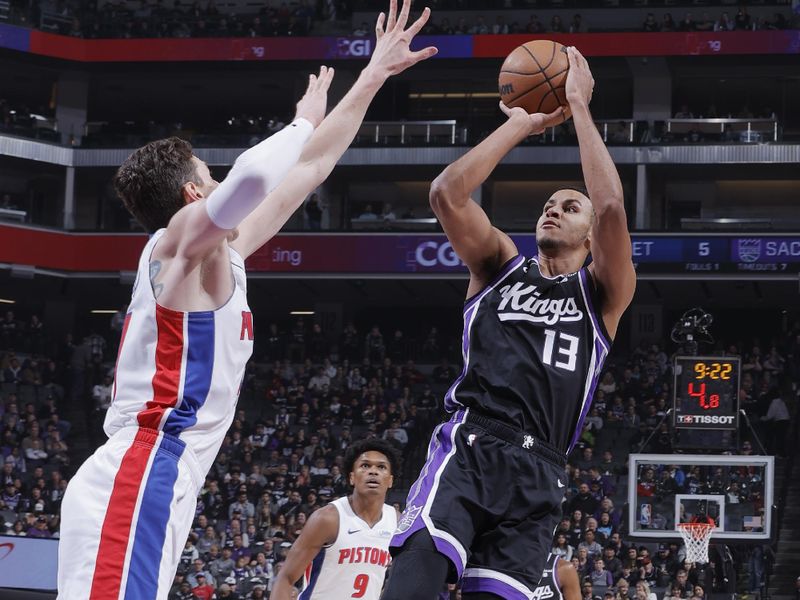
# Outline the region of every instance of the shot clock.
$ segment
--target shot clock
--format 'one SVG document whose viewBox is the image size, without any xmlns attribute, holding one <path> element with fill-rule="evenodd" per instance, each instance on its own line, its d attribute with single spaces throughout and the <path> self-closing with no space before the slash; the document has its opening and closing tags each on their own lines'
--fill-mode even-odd
<svg viewBox="0 0 800 600">
<path fill-rule="evenodd" d="M 740 378 L 740 357 L 711 357 L 677 356 L 675 360 L 674 403 L 674 426 L 679 429 L 701 429 L 734 430 L 738 429 L 739 405 L 738 397 Z"/>
</svg>

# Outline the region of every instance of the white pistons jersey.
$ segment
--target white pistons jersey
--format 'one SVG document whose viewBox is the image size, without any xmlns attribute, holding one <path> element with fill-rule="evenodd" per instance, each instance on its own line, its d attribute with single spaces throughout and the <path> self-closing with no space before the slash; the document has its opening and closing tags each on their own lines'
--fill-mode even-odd
<svg viewBox="0 0 800 600">
<path fill-rule="evenodd" d="M 247 302 L 244 261 L 235 251 L 229 250 L 234 289 L 226 303 L 216 310 L 184 312 L 167 309 L 157 304 L 150 283 L 150 259 L 155 242 L 165 233 L 162 229 L 149 240 L 140 258 L 130 306 L 121 337 L 112 402 L 103 426 L 110 439 L 87 459 L 69 483 L 62 502 L 58 576 L 59 600 L 166 600 L 196 510 L 197 496 L 233 418 L 241 382 L 253 345 L 253 322 Z"/>
<path fill-rule="evenodd" d="M 365 600 L 378 600 L 382 590 L 387 568 L 390 562 L 389 543 L 397 524 L 397 514 L 394 507 L 384 504 L 382 519 L 371 528 L 367 523 L 355 514 L 346 496 L 332 502 L 339 514 L 339 528 L 336 540 L 329 546 L 322 548 L 305 571 L 303 591 L 299 594 L 299 600 L 342 600 L 354 598 Z"/>
<path fill-rule="evenodd" d="M 253 349 L 253 322 L 246 296 L 246 277 L 244 261 L 233 249 L 229 249 L 234 286 L 231 298 L 217 310 L 184 312 L 167 309 L 157 304 L 150 281 L 150 258 L 156 242 L 166 230 L 161 229 L 152 236 L 141 255 L 131 301 L 124 325 L 117 362 L 112 403 L 106 415 L 104 428 L 108 437 L 128 426 L 159 431 L 181 440 L 196 457 L 204 478 L 210 468 L 233 418 L 245 367 Z"/>
</svg>

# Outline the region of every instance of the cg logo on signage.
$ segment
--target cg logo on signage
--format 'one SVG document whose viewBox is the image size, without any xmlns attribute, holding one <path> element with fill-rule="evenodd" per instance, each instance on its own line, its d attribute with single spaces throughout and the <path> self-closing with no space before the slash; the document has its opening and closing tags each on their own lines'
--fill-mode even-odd
<svg viewBox="0 0 800 600">
<path fill-rule="evenodd" d="M 338 53 L 339 57 L 368 57 L 371 53 L 371 40 L 367 39 L 356 39 L 340 38 L 338 41 Z"/>
<path fill-rule="evenodd" d="M 415 259 L 418 264 L 424 267 L 433 267 L 437 266 L 454 267 L 463 265 L 463 263 L 456 254 L 449 242 L 440 243 L 433 241 L 427 241 L 419 244 L 415 251 Z"/>
</svg>

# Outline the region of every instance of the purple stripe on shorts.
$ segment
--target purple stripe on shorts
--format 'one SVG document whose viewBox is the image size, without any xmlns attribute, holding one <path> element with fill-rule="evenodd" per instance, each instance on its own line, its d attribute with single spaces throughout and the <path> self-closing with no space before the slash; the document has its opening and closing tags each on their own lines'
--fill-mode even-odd
<svg viewBox="0 0 800 600">
<path fill-rule="evenodd" d="M 504 599 L 511 600 L 529 600 L 528 596 L 507 583 L 495 579 L 483 577 L 464 577 L 462 587 L 462 592 L 467 593 L 485 592 L 494 594 Z"/>
<path fill-rule="evenodd" d="M 460 374 L 450 387 L 445 395 L 444 406 L 446 411 L 452 412 L 462 405 L 455 399 L 455 391 L 467 375 L 471 324 L 479 308 L 478 304 L 482 298 L 504 278 L 523 263 L 525 259 L 522 255 L 517 255 L 507 263 L 488 285 L 465 303 L 464 310 L 464 325 L 462 337 L 462 350 L 463 366 Z"/>
<path fill-rule="evenodd" d="M 435 496 L 432 492 L 437 475 L 442 469 L 446 459 L 453 446 L 451 438 L 454 429 L 464 421 L 466 412 L 460 409 L 445 423 L 439 426 L 434 433 L 428 457 L 415 484 L 411 487 L 407 498 L 405 510 L 400 518 L 396 532 L 389 545 L 393 547 L 401 547 L 413 533 L 425 527 L 425 523 L 422 517 L 423 509 L 435 500 Z M 443 553 L 449 556 L 448 552 L 439 547 L 437 542 L 437 547 Z M 456 564 L 461 562 L 460 557 Z"/>
<path fill-rule="evenodd" d="M 431 533 L 434 544 L 438 552 L 446 556 L 453 564 L 457 573 L 457 578 L 461 579 L 465 566 L 462 561 L 461 556 L 457 548 L 452 543 L 445 539 L 436 535 L 435 533 Z"/>
</svg>

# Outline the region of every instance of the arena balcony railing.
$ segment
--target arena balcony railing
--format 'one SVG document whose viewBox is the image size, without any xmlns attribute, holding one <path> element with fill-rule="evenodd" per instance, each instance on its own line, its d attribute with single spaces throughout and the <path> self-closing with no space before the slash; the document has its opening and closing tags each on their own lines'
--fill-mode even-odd
<svg viewBox="0 0 800 600">
<path fill-rule="evenodd" d="M 781 124 L 777 118 L 754 118 L 702 118 L 692 119 L 674 118 L 652 123 L 628 118 L 594 120 L 605 142 L 614 145 L 694 143 L 761 143 L 782 141 Z M 135 148 L 160 137 L 175 135 L 185 138 L 198 148 L 245 148 L 272 133 L 263 129 L 244 131 L 241 126 L 215 127 L 203 131 L 175 124 L 88 122 L 85 127 L 81 144 L 67 143 L 72 146 L 87 148 Z M 373 121 L 364 123 L 353 142 L 353 146 L 366 147 L 462 146 L 478 143 L 489 129 L 476 118 L 473 122 L 461 123 L 455 120 L 395 121 Z M 39 115 L 33 115 L 19 123 L 0 124 L 0 135 L 9 135 L 58 143 L 59 135 L 57 120 Z M 547 144 L 572 145 L 576 143 L 574 128 L 570 121 L 563 125 L 549 130 L 542 136 L 533 136 L 522 143 L 526 145 Z"/>
</svg>

